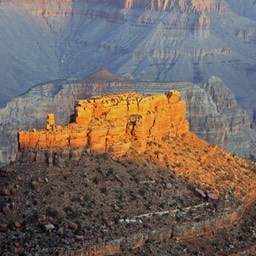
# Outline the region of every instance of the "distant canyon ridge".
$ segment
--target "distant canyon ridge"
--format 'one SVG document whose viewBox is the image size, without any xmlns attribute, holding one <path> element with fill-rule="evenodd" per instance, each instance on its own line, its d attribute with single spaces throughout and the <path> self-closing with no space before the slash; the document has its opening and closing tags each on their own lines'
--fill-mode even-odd
<svg viewBox="0 0 256 256">
<path fill-rule="evenodd" d="M 207 0 L 121 0 L 117 1 L 81 0 L 57 0 L 53 1 L 41 0 L 0 0 L 0 86 L 1 90 L 0 101 L 1 131 L 5 131 L 10 123 L 3 119 L 14 116 L 10 109 L 20 114 L 14 127 L 24 128 L 35 127 L 27 124 L 38 117 L 29 116 L 17 102 L 22 98 L 13 98 L 24 93 L 36 84 L 41 83 L 43 89 L 51 80 L 62 79 L 51 84 L 58 84 L 66 78 L 80 79 L 97 70 L 104 67 L 114 74 L 118 74 L 135 84 L 138 92 L 156 93 L 162 90 L 155 86 L 144 87 L 148 84 L 164 84 L 168 83 L 180 85 L 183 96 L 188 102 L 188 115 L 193 131 L 212 143 L 216 143 L 248 156 L 253 152 L 255 138 L 256 108 L 255 96 L 256 92 L 256 3 L 252 0 Z M 232 104 L 225 107 L 240 110 L 226 112 L 225 122 L 221 125 L 221 118 L 216 122 L 216 116 L 222 116 L 226 93 L 213 94 L 218 90 L 206 84 L 221 84 L 232 98 Z M 57 90 L 41 98 L 40 94 L 35 97 L 34 93 L 37 89 L 33 90 L 33 97 L 45 102 L 59 93 Z M 13 142 L 4 142 L 9 148 L 14 153 Z M 3 156 L 0 162 L 7 159 L 6 151 L 0 149 Z M 66 104 L 68 109 L 73 108 L 73 101 Z M 12 108 L 14 104 L 22 109 L 17 111 Z M 247 134 L 246 137 L 238 135 L 238 131 Z M 213 99 L 213 105 L 203 106 Z M 235 141 L 230 143 L 231 133 Z M 76 94 L 66 89 L 65 93 Z M 26 127 L 22 127 L 23 120 L 25 121 Z M 221 79 L 209 79 L 213 76 Z M 88 94 L 89 95 L 95 94 L 97 90 Z M 218 129 L 220 135 L 215 136 Z M 8 136 L 0 140 L 6 141 Z M 138 89 L 142 84 L 144 89 Z M 31 119 L 26 123 L 25 118 Z M 45 103 L 45 109 L 49 110 Z"/>
<path fill-rule="evenodd" d="M 198 83 L 207 81 L 211 76 L 219 76 L 234 93 L 238 102 L 250 115 L 253 120 L 253 111 L 256 107 L 255 97 L 256 91 L 256 16 L 256 3 L 252 0 L 237 1 L 225 0 L 130 0 L 109 1 L 91 0 L 56 0 L 52 1 L 42 0 L 0 0 L 0 34 L 1 42 L 0 85 L 1 89 L 0 102 L 3 105 L 15 96 L 25 92 L 34 85 L 42 82 L 69 77 L 81 78 L 103 66 L 115 74 L 124 74 L 136 80 L 145 81 L 173 82 L 178 81 Z"/>
</svg>

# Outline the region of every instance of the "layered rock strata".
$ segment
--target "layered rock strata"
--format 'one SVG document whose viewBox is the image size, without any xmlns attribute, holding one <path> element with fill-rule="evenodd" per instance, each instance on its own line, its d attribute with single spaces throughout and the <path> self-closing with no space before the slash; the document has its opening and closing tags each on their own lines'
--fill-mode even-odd
<svg viewBox="0 0 256 256">
<path fill-rule="evenodd" d="M 222 80 L 217 77 L 212 76 L 208 81 L 200 85 L 189 83 L 173 83 L 169 84 L 159 83 L 151 83 L 149 86 L 141 82 L 140 87 L 141 92 L 146 93 L 150 93 L 153 91 L 160 93 L 168 89 L 178 90 L 181 92 L 182 98 L 187 104 L 187 119 L 190 125 L 190 130 L 209 143 L 218 145 L 224 148 L 230 152 L 245 157 L 256 154 L 255 148 L 256 146 L 256 134 L 254 130 L 250 128 L 250 121 L 248 115 L 239 106 L 234 95 L 227 87 Z"/>
<path fill-rule="evenodd" d="M 164 136 L 175 137 L 189 131 L 188 123 L 185 118 L 186 108 L 185 102 L 180 100 L 180 93 L 177 91 L 168 91 L 164 95 L 144 96 L 134 93 L 116 94 L 103 97 L 99 96 L 93 97 L 89 100 L 85 100 L 79 101 L 75 109 L 74 118 L 75 122 L 62 127 L 55 125 L 53 113 L 48 115 L 46 130 L 35 130 L 32 132 L 20 131 L 18 136 L 20 153 L 17 155 L 19 160 L 27 162 L 34 161 L 44 161 L 50 155 L 41 152 L 59 152 L 60 158 L 67 158 L 78 159 L 86 147 L 89 147 L 90 151 L 94 153 L 108 153 L 116 157 L 124 155 L 131 147 L 140 153 L 144 151 L 148 142 L 151 141 L 160 143 Z"/>
<path fill-rule="evenodd" d="M 233 153 L 237 152 L 238 145 L 243 143 L 243 149 L 250 148 L 249 141 L 245 133 L 253 133 L 253 131 L 249 131 L 250 121 L 246 114 L 238 105 L 234 95 L 225 85 L 222 80 L 216 77 L 212 77 L 205 83 L 204 83 L 198 91 L 188 91 L 185 96 L 187 101 L 188 101 L 192 104 L 189 108 L 189 122 L 190 122 L 194 132 L 200 137 L 211 143 L 217 144 L 227 149 Z M 197 104 L 199 100 L 204 104 Z M 239 154 L 243 155 L 242 150 Z M 203 115 L 207 112 L 207 116 Z"/>
<path fill-rule="evenodd" d="M 13 97 L 24 92 L 35 84 L 65 77 L 81 77 L 103 66 L 107 67 L 116 73 L 130 73 L 136 80 L 147 81 L 184 81 L 199 82 L 204 81 L 212 75 L 220 76 L 229 87 L 233 90 L 243 106 L 250 109 L 254 108 L 253 93 L 247 94 L 250 90 L 254 91 L 255 71 L 255 44 L 254 34 L 255 22 L 243 19 L 233 14 L 225 5 L 224 1 L 187 1 L 176 0 L 164 1 L 98 1 L 38 0 L 2 1 L 1 7 L 0 30 L 2 57 L 5 61 L 1 63 L 0 68 L 1 72 L 0 81 L 1 86 L 0 105 L 4 104 Z"/>
<path fill-rule="evenodd" d="M 52 17 L 81 16 L 85 16 L 92 19 L 101 18 L 111 22 L 124 23 L 126 20 L 124 13 L 120 12 L 120 8 L 129 9 L 139 9 L 166 12 L 164 11 L 192 14 L 198 14 L 192 18 L 173 18 L 163 22 L 166 26 L 167 29 L 173 29 L 175 28 L 192 30 L 195 36 L 207 38 L 210 34 L 210 18 L 204 13 L 205 11 L 214 12 L 220 12 L 225 10 L 223 3 L 215 0 L 204 2 L 200 0 L 193 1 L 192 3 L 187 1 L 154 1 L 156 0 L 148 1 L 132 1 L 128 0 L 124 1 L 107 1 L 107 3 L 114 7 L 110 13 L 104 10 L 95 9 L 89 4 L 105 4 L 105 1 L 96 1 L 93 3 L 89 1 L 81 2 L 83 1 L 63 0 L 48 1 L 38 0 L 31 1 L 26 1 L 22 2 L 22 6 L 31 14 L 35 16 Z M 154 17 L 143 17 L 143 15 L 134 23 L 138 26 L 153 24 L 157 24 Z"/>
<path fill-rule="evenodd" d="M 34 15 L 47 17 L 50 16 L 57 16 L 62 17 L 69 16 L 73 14 L 73 7 L 72 9 L 73 0 L 56 0 L 52 1 L 46 0 L 35 0 L 27 1 L 21 0 L 23 1 L 18 1 L 23 4 L 21 5 L 24 7 L 31 13 Z"/>
</svg>

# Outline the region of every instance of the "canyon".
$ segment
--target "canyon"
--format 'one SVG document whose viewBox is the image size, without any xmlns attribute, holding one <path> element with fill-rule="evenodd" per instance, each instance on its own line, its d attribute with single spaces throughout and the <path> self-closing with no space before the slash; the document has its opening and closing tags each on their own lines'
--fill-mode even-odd
<svg viewBox="0 0 256 256">
<path fill-rule="evenodd" d="M 0 125 L 0 254 L 7 255 L 160 255 L 164 252 L 169 255 L 196 255 L 200 252 L 205 255 L 254 255 L 256 236 L 255 216 L 256 184 L 256 124 L 255 82 L 256 76 L 256 5 L 254 0 L 109 0 L 0 0 Z"/>
<path fill-rule="evenodd" d="M 255 4 L 250 0 L 237 2 L 220 0 L 202 1 L 181 1 L 176 0 L 164 1 L 70 1 L 66 0 L 54 1 L 2 1 L 0 6 L 1 16 L 1 59 L 5 60 L 1 65 L 1 71 L 0 82 L 2 91 L 0 101 L 2 106 L 12 98 L 26 91 L 37 83 L 69 77 L 80 78 L 104 66 L 113 73 L 126 74 L 136 80 L 154 82 L 205 82 L 213 75 L 221 78 L 224 82 L 233 92 L 240 106 L 247 111 L 252 123 L 255 106 L 254 96 L 255 92 L 255 20 L 252 14 L 255 10 Z"/>
</svg>

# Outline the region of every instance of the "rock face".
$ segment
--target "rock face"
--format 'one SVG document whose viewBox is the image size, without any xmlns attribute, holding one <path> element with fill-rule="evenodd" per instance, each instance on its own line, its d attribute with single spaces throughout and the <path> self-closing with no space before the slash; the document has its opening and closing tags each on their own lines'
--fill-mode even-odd
<svg viewBox="0 0 256 256">
<path fill-rule="evenodd" d="M 153 92 L 161 93 L 168 89 L 178 90 L 181 92 L 182 98 L 187 104 L 187 119 L 190 125 L 190 130 L 192 131 L 209 143 L 216 144 L 224 148 L 230 152 L 245 157 L 256 154 L 256 135 L 255 130 L 251 128 L 249 117 L 241 108 L 238 104 L 233 93 L 229 90 L 222 80 L 216 77 L 211 77 L 206 83 L 199 85 L 188 83 L 173 83 L 169 84 L 159 83 L 152 83 L 150 84 L 140 83 L 140 91 L 147 94 Z"/>
<path fill-rule="evenodd" d="M 34 15 L 39 16 L 45 16 L 43 17 L 54 16 L 63 17 L 67 16 L 72 15 L 73 11 L 73 10 L 72 6 L 73 0 L 52 0 L 54 1 L 46 0 L 35 0 L 27 1 L 21 0 L 22 5 L 27 9 Z"/>
<path fill-rule="evenodd" d="M 24 161 L 32 161 L 37 159 L 39 154 L 41 157 L 43 151 L 57 152 L 66 150 L 71 153 L 65 153 L 69 159 L 74 149 L 89 147 L 92 152 L 99 153 L 109 153 L 115 156 L 123 156 L 131 147 L 140 153 L 145 151 L 147 143 L 151 141 L 160 143 L 164 136 L 176 137 L 188 131 L 188 123 L 185 118 L 186 106 L 184 101 L 180 101 L 180 93 L 176 91 L 168 91 L 165 95 L 145 96 L 133 93 L 119 94 L 105 96 L 93 97 L 89 100 L 79 101 L 75 110 L 75 122 L 63 127 L 55 125 L 53 114 L 49 114 L 47 120 L 47 129 L 31 132 L 19 131 L 19 148 L 21 152 L 18 157 Z M 31 149 L 35 154 L 35 159 L 31 159 Z"/>
<path fill-rule="evenodd" d="M 202 38 L 206 38 L 210 36 L 210 18 L 206 15 L 204 13 L 199 16 L 198 24 L 197 22 L 195 25 L 194 35 Z"/>
</svg>

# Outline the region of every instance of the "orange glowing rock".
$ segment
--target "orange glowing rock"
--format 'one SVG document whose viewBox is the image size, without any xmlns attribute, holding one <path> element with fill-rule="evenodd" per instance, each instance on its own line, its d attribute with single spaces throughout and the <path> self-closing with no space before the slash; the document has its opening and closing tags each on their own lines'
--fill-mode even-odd
<svg viewBox="0 0 256 256">
<path fill-rule="evenodd" d="M 56 126 L 53 113 L 47 116 L 47 129 L 31 132 L 19 131 L 19 145 L 21 152 L 30 149 L 51 151 L 68 150 L 89 147 L 93 153 L 109 153 L 115 156 L 122 156 L 132 147 L 140 153 L 146 150 L 147 142 L 154 141 L 161 144 L 163 136 L 169 136 L 174 137 L 185 133 L 189 130 L 188 123 L 185 118 L 186 107 L 185 102 L 180 101 L 180 93 L 176 91 L 169 91 L 164 95 L 157 95 L 145 96 L 135 93 L 113 94 L 102 97 L 100 96 L 94 97 L 89 100 L 82 100 L 78 102 L 75 111 L 75 122 L 63 127 Z"/>
<path fill-rule="evenodd" d="M 54 114 L 48 114 L 47 117 L 47 130 L 48 130 L 52 129 L 55 124 L 55 121 Z"/>
</svg>

